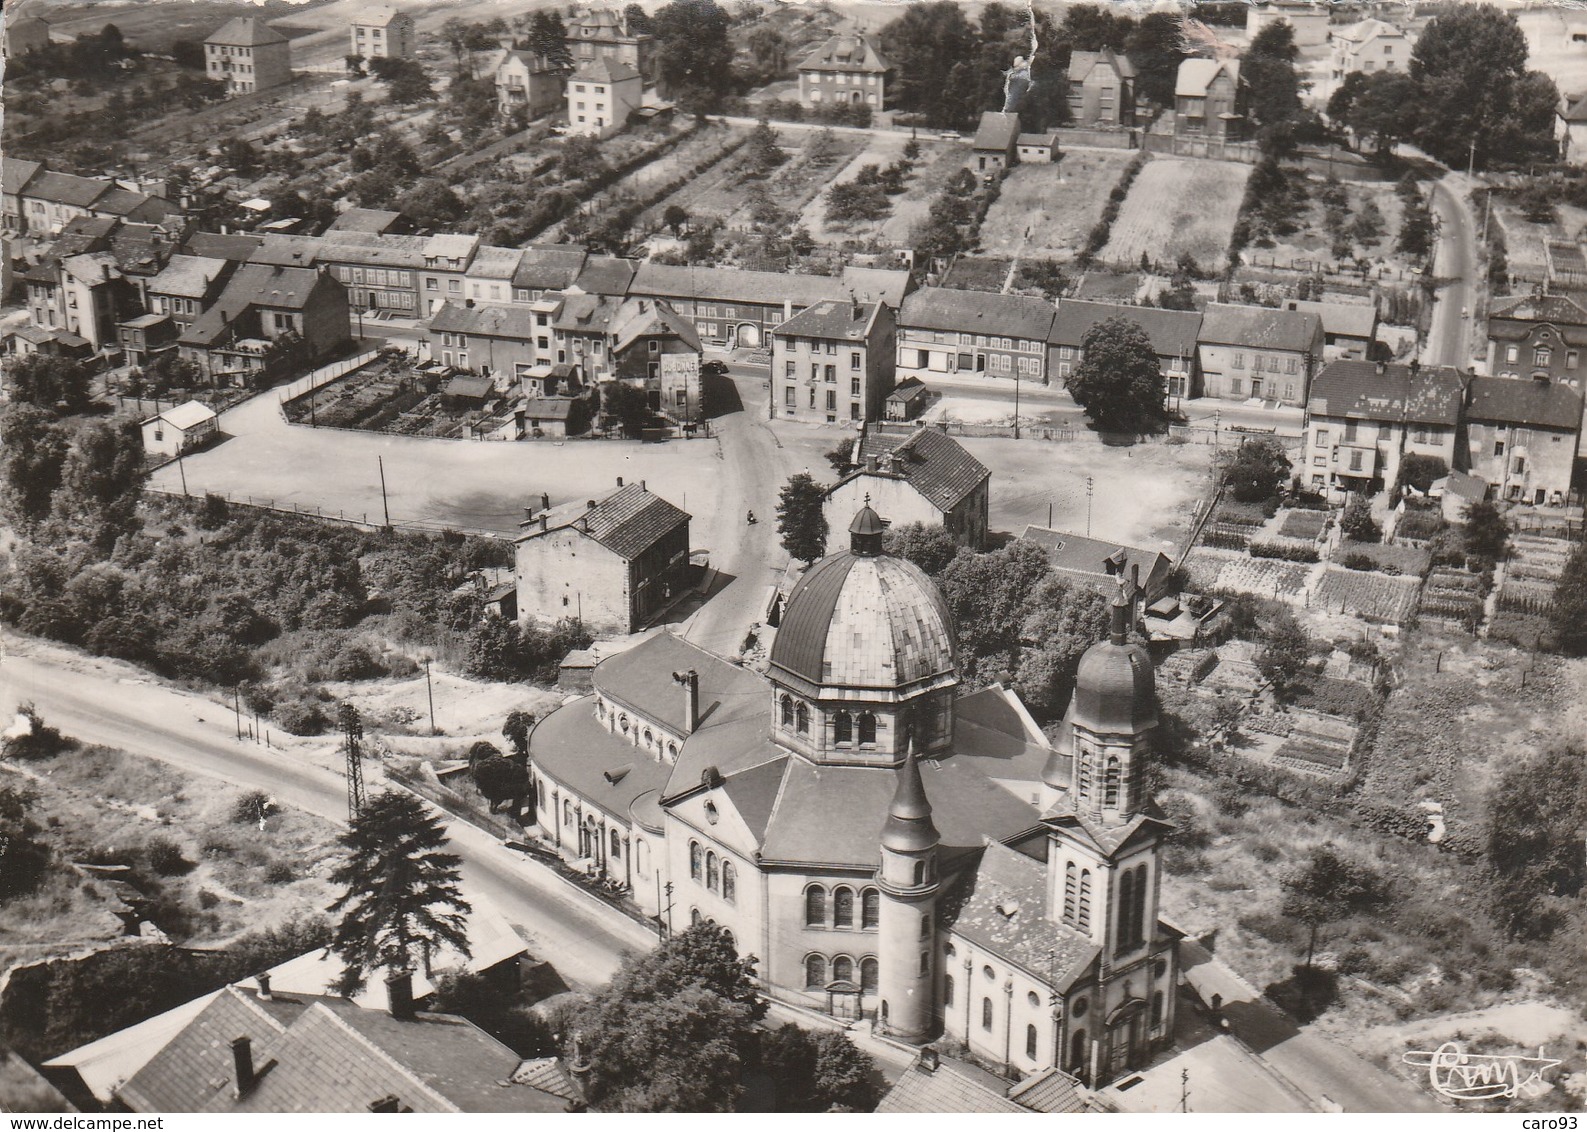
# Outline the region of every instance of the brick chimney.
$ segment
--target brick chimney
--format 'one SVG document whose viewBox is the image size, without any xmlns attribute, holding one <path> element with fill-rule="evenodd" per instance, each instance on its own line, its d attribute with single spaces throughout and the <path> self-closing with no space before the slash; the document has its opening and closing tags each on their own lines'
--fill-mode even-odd
<svg viewBox="0 0 1587 1132">
<path fill-rule="evenodd" d="M 262 1000 L 268 1001 L 272 1000 L 271 981 L 271 976 L 267 973 L 259 973 L 255 978 L 257 989 L 257 997 Z"/>
<path fill-rule="evenodd" d="M 234 1061 L 235 1077 L 235 1094 L 239 1099 L 251 1090 L 256 1081 L 256 1077 L 251 1048 L 251 1039 L 245 1036 L 232 1039 L 231 1046 Z"/>
<path fill-rule="evenodd" d="M 392 1018 L 407 1020 L 413 1018 L 415 1013 L 411 972 L 399 971 L 387 976 L 385 982 L 387 991 L 389 1012 Z"/>
</svg>

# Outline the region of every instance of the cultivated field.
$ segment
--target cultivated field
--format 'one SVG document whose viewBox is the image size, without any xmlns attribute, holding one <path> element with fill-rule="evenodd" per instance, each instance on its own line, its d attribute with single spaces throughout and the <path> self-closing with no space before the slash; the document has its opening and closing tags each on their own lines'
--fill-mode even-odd
<svg viewBox="0 0 1587 1132">
<path fill-rule="evenodd" d="M 999 197 L 989 211 L 981 229 L 981 246 L 988 255 L 1019 254 L 1036 258 L 1071 259 L 1083 245 L 1087 235 L 1099 218 L 1110 192 L 1133 155 L 1123 151 L 1069 151 L 1054 165 L 1019 165 L 1004 180 Z"/>
<path fill-rule="evenodd" d="M 1242 163 L 1157 157 L 1147 163 L 1136 178 L 1112 228 L 1111 237 L 1099 258 L 1105 262 L 1133 266 L 1144 254 L 1156 263 L 1172 264 L 1181 254 L 1190 253 L 1203 268 L 1222 268 L 1251 167 Z"/>
<path fill-rule="evenodd" d="M 901 134 L 876 133 L 871 135 L 865 147 L 857 152 L 851 150 L 847 163 L 830 167 L 834 172 L 802 208 L 799 221 L 819 244 L 841 244 L 847 241 L 881 238 L 894 242 L 906 241 L 914 226 L 925 218 L 931 201 L 949 179 L 963 166 L 967 154 L 963 144 L 917 139 L 921 153 L 905 183 L 905 193 L 888 198 L 893 208 L 888 217 L 878 221 L 858 221 L 830 226 L 826 219 L 825 189 L 828 185 L 853 181 L 865 166 L 871 164 L 884 168 L 900 159 L 909 138 Z"/>
<path fill-rule="evenodd" d="M 1245 254 L 1247 261 L 1258 266 L 1292 267 L 1303 272 L 1315 271 L 1318 265 L 1344 264 L 1348 268 L 1356 259 L 1364 258 L 1390 269 L 1387 279 L 1407 279 L 1415 262 L 1395 250 L 1403 219 L 1403 206 L 1393 182 L 1343 182 L 1349 201 L 1347 212 L 1352 224 L 1369 203 L 1375 205 L 1381 217 L 1380 233 L 1374 238 L 1363 240 L 1352 236 L 1350 253 L 1346 256 L 1335 256 L 1333 235 L 1326 226 L 1324 205 L 1318 198 L 1325 186 L 1318 178 L 1309 181 L 1310 198 L 1306 211 L 1298 220 L 1298 230 L 1289 236 L 1276 239 L 1273 247 L 1250 247 Z"/>
</svg>

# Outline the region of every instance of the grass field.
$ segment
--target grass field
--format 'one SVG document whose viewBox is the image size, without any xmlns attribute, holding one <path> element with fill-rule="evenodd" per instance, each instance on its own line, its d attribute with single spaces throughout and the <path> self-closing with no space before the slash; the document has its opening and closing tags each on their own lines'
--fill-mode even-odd
<svg viewBox="0 0 1587 1132">
<path fill-rule="evenodd" d="M 1226 261 L 1227 249 L 1251 167 L 1242 163 L 1157 157 L 1147 163 L 1136 178 L 1112 228 L 1111 237 L 1099 258 L 1105 263 L 1136 265 L 1143 253 L 1156 263 L 1172 264 L 1181 254 L 1190 253 L 1203 268 L 1220 269 Z"/>
<path fill-rule="evenodd" d="M 1071 259 L 1079 251 L 1132 155 L 1126 152 L 1070 151 L 1053 165 L 1019 165 L 1004 180 L 999 198 L 991 207 L 981 229 L 981 247 L 988 256 L 1020 254 L 1038 258 Z"/>
</svg>

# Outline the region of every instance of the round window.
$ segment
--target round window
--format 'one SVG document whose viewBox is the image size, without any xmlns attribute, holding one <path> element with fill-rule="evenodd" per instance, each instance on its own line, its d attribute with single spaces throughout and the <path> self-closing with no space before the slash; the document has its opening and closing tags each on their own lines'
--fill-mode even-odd
<svg viewBox="0 0 1587 1132">
<path fill-rule="evenodd" d="M 1088 1009 L 1089 1004 L 1087 998 L 1079 998 L 1074 1004 L 1072 1011 L 1073 1016 L 1077 1018 L 1084 1017 Z"/>
<path fill-rule="evenodd" d="M 1029 992 L 1027 996 L 1028 1004 L 1032 1007 L 1039 1007 L 1040 1003 L 1039 996 L 1034 992 Z"/>
<path fill-rule="evenodd" d="M 1167 964 L 1165 960 L 1159 958 L 1154 965 L 1153 970 L 1154 977 L 1161 978 L 1167 973 Z"/>
<path fill-rule="evenodd" d="M 994 970 L 988 965 L 983 967 L 983 976 L 988 981 L 995 981 L 996 976 Z"/>
</svg>

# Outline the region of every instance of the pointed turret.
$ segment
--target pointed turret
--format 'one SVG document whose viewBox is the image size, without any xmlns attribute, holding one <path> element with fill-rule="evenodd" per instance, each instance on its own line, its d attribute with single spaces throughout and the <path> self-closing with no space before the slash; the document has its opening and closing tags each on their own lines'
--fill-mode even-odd
<svg viewBox="0 0 1587 1132">
<path fill-rule="evenodd" d="M 864 505 L 856 515 L 849 528 L 851 535 L 851 552 L 857 556 L 874 557 L 883 553 L 883 538 L 886 528 L 880 517 L 869 505 L 869 495 L 866 495 Z"/>
<path fill-rule="evenodd" d="M 932 820 L 932 808 L 926 795 L 912 743 L 897 773 L 897 784 L 882 833 L 881 843 L 884 849 L 902 853 L 919 853 L 935 847 L 941 838 Z"/>
<path fill-rule="evenodd" d="M 937 856 L 939 841 L 912 741 L 897 772 L 897 784 L 880 837 L 880 867 L 877 878 L 881 892 L 878 950 L 880 957 L 878 1022 L 883 1031 L 900 1040 L 917 1043 L 927 1041 L 937 1030 L 932 994 L 936 968 L 936 898 L 939 888 Z"/>
</svg>

